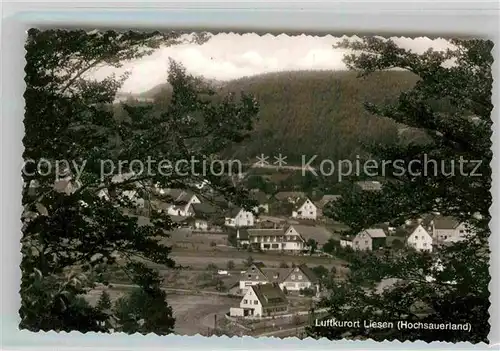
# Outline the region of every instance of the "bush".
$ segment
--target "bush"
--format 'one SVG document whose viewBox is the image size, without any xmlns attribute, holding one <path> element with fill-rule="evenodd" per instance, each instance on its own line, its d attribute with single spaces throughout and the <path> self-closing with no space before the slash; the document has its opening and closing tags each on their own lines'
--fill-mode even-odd
<svg viewBox="0 0 500 351">
<path fill-rule="evenodd" d="M 227 269 L 229 270 L 233 270 L 235 268 L 235 264 L 234 261 L 231 260 L 227 262 Z"/>
</svg>

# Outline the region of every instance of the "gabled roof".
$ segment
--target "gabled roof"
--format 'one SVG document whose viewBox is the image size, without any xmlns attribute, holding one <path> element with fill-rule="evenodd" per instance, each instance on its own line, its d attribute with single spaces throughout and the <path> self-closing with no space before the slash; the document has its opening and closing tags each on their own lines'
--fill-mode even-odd
<svg viewBox="0 0 500 351">
<path fill-rule="evenodd" d="M 454 218 L 452 217 L 446 216 L 448 217 L 441 216 L 443 217 L 436 217 L 434 220 L 434 227 L 437 229 L 453 229 L 457 228 L 460 224 L 460 222 Z"/>
<path fill-rule="evenodd" d="M 177 205 L 184 205 L 188 203 L 192 198 L 192 197 L 196 195 L 192 192 L 193 191 L 175 188 L 167 188 L 169 189 L 164 189 L 163 195 L 168 197 L 171 198 L 171 201 L 167 201 Z"/>
<path fill-rule="evenodd" d="M 287 230 L 292 226 L 301 236 L 306 241 L 310 239 L 315 240 L 318 244 L 323 245 L 332 237 L 332 233 L 324 227 L 318 226 L 312 226 L 300 225 L 292 224 Z"/>
<path fill-rule="evenodd" d="M 291 274 L 295 272 L 295 269 L 299 269 L 299 270 L 307 279 L 309 281 L 312 283 L 318 283 L 319 279 L 313 271 L 305 264 L 301 264 L 292 268 L 288 273 L 286 277 L 282 280 L 287 281 Z"/>
<path fill-rule="evenodd" d="M 370 229 L 366 229 L 360 232 L 361 233 L 365 232 L 367 234 L 372 238 L 386 238 L 386 235 L 383 229 L 375 228 L 368 228 Z"/>
<path fill-rule="evenodd" d="M 248 229 L 248 233 L 250 237 L 265 236 L 283 236 L 285 233 L 284 229 Z"/>
<path fill-rule="evenodd" d="M 235 217 L 239 214 L 242 209 L 242 208 L 237 206 L 233 206 L 226 211 L 226 216 L 230 218 L 234 218 Z"/>
<path fill-rule="evenodd" d="M 310 201 L 312 205 L 313 204 L 311 200 L 309 198 L 305 197 L 300 197 L 302 198 L 298 198 L 296 202 L 294 204 L 294 210 L 298 210 L 308 201 Z"/>
<path fill-rule="evenodd" d="M 280 283 L 284 281 L 284 280 L 288 275 L 290 271 L 290 268 L 262 268 L 261 270 L 267 277 L 269 282 L 276 282 Z"/>
<path fill-rule="evenodd" d="M 424 228 L 425 227 L 421 225 L 423 224 L 419 224 L 415 226 L 411 231 L 409 236 L 407 237 L 409 237 L 415 233 L 419 227 L 423 229 L 422 230 L 430 236 L 432 237 L 428 231 Z"/>
<path fill-rule="evenodd" d="M 258 284 L 252 286 L 253 291 L 263 307 L 268 307 L 288 305 L 288 302 L 286 296 L 277 284 Z"/>
<path fill-rule="evenodd" d="M 194 203 L 190 205 L 192 209 L 195 214 L 195 217 L 204 217 L 204 218 L 209 216 L 214 215 L 218 212 L 216 207 L 208 203 Z"/>
<path fill-rule="evenodd" d="M 264 267 L 265 267 L 262 262 L 256 262 L 249 266 L 245 272 L 243 277 L 240 279 L 243 280 L 252 281 L 267 282 L 270 280 L 269 279 L 265 273 L 263 271 Z"/>
</svg>

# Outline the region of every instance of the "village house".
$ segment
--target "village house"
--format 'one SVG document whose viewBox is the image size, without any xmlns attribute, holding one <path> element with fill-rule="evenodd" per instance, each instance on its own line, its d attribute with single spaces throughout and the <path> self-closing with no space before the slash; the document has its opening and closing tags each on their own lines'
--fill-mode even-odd
<svg viewBox="0 0 500 351">
<path fill-rule="evenodd" d="M 230 308 L 230 316 L 239 316 L 244 317 L 248 316 L 257 317 L 269 317 L 278 314 L 288 312 L 288 301 L 285 295 L 278 285 L 279 284 L 258 284 L 252 286 L 247 290 L 240 303 L 240 308 Z"/>
<path fill-rule="evenodd" d="M 311 226 L 292 224 L 287 227 L 272 229 L 248 229 L 248 242 L 254 247 L 264 251 L 288 251 L 293 253 L 297 253 L 309 249 L 308 244 L 309 240 L 314 240 L 317 244 L 317 249 L 319 249 L 331 238 L 331 234 L 326 228 L 319 226 Z"/>
<path fill-rule="evenodd" d="M 320 290 L 319 279 L 309 267 L 304 264 L 290 268 L 267 268 L 262 262 L 257 262 L 253 264 L 241 275 L 239 284 L 240 294 L 245 294 L 249 287 L 259 284 L 271 284 L 275 283 L 279 285 L 281 289 L 290 293 L 294 292 L 298 292 L 303 289 L 313 289 L 317 294 Z"/>
<path fill-rule="evenodd" d="M 292 218 L 303 219 L 316 220 L 317 218 L 317 208 L 315 204 L 308 198 L 306 197 L 307 198 L 302 198 L 298 200 L 298 201 L 294 203 L 294 208 L 292 212 Z"/>
<path fill-rule="evenodd" d="M 462 223 L 452 217 L 438 216 L 431 221 L 432 233 L 433 238 L 435 244 L 440 245 L 454 242 L 464 240 L 470 232 L 468 231 L 465 223 Z"/>
<path fill-rule="evenodd" d="M 255 262 L 241 275 L 239 285 L 240 293 L 244 294 L 249 287 L 258 284 L 279 283 L 289 272 L 289 268 L 268 268 L 261 262 Z"/>
<path fill-rule="evenodd" d="M 255 222 L 254 214 L 252 212 L 244 210 L 243 208 L 237 207 L 232 207 L 227 211 L 225 219 L 225 225 L 231 227 L 253 227 Z"/>
<path fill-rule="evenodd" d="M 163 195 L 164 195 L 171 199 L 169 202 L 169 205 L 167 213 L 171 215 L 186 217 L 194 216 L 191 205 L 201 203 L 199 197 L 190 191 L 179 189 L 167 189 Z"/>
<path fill-rule="evenodd" d="M 319 278 L 314 273 L 307 265 L 303 264 L 292 268 L 288 274 L 284 278 L 280 283 L 281 289 L 288 292 L 299 292 L 304 289 L 313 289 L 316 295 L 320 292 Z"/>
<path fill-rule="evenodd" d="M 383 229 L 375 228 L 369 228 L 371 229 L 366 229 L 360 232 L 353 238 L 352 243 L 352 248 L 355 250 L 375 250 L 382 247 L 385 247 L 386 241 L 386 235 Z"/>
<path fill-rule="evenodd" d="M 215 224 L 218 214 L 217 208 L 208 203 L 192 203 L 190 208 L 189 213 L 192 213 L 193 221 L 193 226 L 195 230 L 200 230 L 204 231 L 208 230 L 212 227 L 217 226 Z"/>
<path fill-rule="evenodd" d="M 413 248 L 418 251 L 427 251 L 431 252 L 432 250 L 433 238 L 422 225 L 423 224 L 418 224 L 413 230 L 407 239 L 407 245 Z"/>
<path fill-rule="evenodd" d="M 325 244 L 332 238 L 332 234 L 329 230 L 322 226 L 310 226 L 306 225 L 292 224 L 287 229 L 287 233 L 290 235 L 297 235 L 301 238 L 304 243 L 304 249 L 310 249 L 307 247 L 309 240 L 314 241 L 317 245 L 316 249 L 321 250 L 324 244 Z"/>
</svg>

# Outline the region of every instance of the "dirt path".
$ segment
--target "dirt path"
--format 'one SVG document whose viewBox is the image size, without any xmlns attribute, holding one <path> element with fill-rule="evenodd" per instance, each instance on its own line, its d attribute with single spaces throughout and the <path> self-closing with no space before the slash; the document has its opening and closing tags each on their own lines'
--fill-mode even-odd
<svg viewBox="0 0 500 351">
<path fill-rule="evenodd" d="M 208 330 L 214 328 L 215 315 L 217 315 L 217 320 L 224 318 L 224 314 L 228 312 L 230 307 L 234 307 L 238 304 L 237 300 L 225 297 L 216 296 L 184 295 L 169 295 L 168 302 L 172 307 L 176 320 L 175 329 L 175 333 L 179 335 L 195 335 L 199 333 L 207 333 Z"/>
</svg>

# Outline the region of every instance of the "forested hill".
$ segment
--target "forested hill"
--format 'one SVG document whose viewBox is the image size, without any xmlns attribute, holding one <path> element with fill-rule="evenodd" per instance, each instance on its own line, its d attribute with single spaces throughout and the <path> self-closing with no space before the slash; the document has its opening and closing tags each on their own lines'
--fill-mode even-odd
<svg viewBox="0 0 500 351">
<path fill-rule="evenodd" d="M 386 143 L 395 143 L 398 139 L 398 131 L 406 129 L 397 125 L 391 120 L 370 115 L 363 107 L 363 102 L 373 102 L 378 103 L 395 99 L 401 91 L 411 88 L 416 81 L 416 77 L 412 73 L 401 71 L 393 71 L 379 72 L 364 78 L 358 78 L 355 72 L 345 71 L 296 71 L 258 75 L 231 81 L 217 87 L 221 93 L 234 92 L 244 92 L 254 94 L 261 105 L 260 113 L 251 139 L 231 151 L 231 155 L 242 159 L 263 153 L 271 156 L 280 153 L 287 156 L 289 161 L 301 161 L 301 155 L 311 156 L 317 154 L 319 158 L 339 159 L 352 158 L 359 154 L 363 154 L 361 150 L 361 141 L 367 142 L 372 141 Z M 152 89 L 154 93 L 165 92 L 166 84 Z M 406 131 L 405 141 L 416 133 Z"/>
</svg>

